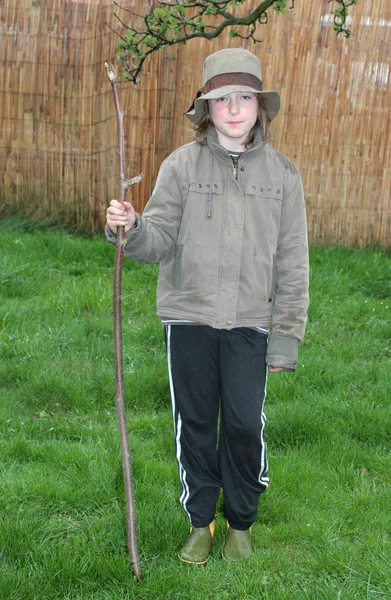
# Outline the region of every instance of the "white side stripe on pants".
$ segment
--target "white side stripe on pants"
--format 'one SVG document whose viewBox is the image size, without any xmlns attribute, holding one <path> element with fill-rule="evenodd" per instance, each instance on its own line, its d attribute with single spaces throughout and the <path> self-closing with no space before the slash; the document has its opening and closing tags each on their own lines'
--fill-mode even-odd
<svg viewBox="0 0 391 600">
<path fill-rule="evenodd" d="M 176 410 L 175 393 L 172 376 L 171 347 L 171 325 L 166 325 L 167 337 L 167 350 L 168 366 L 169 380 L 174 428 L 176 448 L 176 455 L 178 463 L 179 475 L 182 487 L 182 493 L 180 498 L 180 502 L 190 519 L 190 515 L 186 506 L 190 493 L 186 478 L 186 472 L 181 462 L 181 444 L 180 440 L 181 438 L 182 422 L 180 414 L 178 410 L 177 420 L 175 417 Z"/>
<path fill-rule="evenodd" d="M 266 373 L 265 382 L 264 395 L 262 407 L 261 422 L 261 466 L 258 478 L 258 481 L 267 487 L 268 487 L 269 483 L 269 477 L 267 476 L 268 468 L 267 458 L 266 455 L 267 447 L 266 443 L 264 439 L 264 430 L 266 422 L 266 416 L 263 410 L 264 405 L 266 398 L 267 391 L 267 387 L 268 371 L 266 366 Z M 263 474 L 266 473 L 266 475 Z"/>
</svg>

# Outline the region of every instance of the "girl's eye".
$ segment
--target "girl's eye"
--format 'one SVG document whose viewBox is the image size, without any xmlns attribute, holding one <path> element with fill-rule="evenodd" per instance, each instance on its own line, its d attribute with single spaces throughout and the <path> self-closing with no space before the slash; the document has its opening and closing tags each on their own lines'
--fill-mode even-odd
<svg viewBox="0 0 391 600">
<path fill-rule="evenodd" d="M 244 100 L 249 100 L 253 97 L 250 95 L 243 95 L 242 98 Z"/>
<path fill-rule="evenodd" d="M 215 102 L 224 102 L 228 99 L 226 97 L 223 97 L 216 99 Z"/>
</svg>

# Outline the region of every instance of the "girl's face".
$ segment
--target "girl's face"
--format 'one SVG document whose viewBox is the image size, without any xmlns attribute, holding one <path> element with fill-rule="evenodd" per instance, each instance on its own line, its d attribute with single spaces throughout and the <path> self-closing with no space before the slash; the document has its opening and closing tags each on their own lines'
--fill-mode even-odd
<svg viewBox="0 0 391 600">
<path fill-rule="evenodd" d="M 258 116 L 258 102 L 255 94 L 247 92 L 234 92 L 220 98 L 209 100 L 209 107 L 211 119 L 216 129 L 219 141 L 222 146 L 228 150 L 244 151 L 243 145 L 249 133 L 255 124 Z"/>
</svg>

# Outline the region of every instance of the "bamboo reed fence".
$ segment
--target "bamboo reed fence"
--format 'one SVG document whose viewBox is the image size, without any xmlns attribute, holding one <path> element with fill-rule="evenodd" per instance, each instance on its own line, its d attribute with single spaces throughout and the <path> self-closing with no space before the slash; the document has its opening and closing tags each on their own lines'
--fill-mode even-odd
<svg viewBox="0 0 391 600">
<path fill-rule="evenodd" d="M 391 246 L 391 129 L 389 116 L 391 105 L 391 6 L 388 0 L 362 1 L 352 10 L 350 27 L 355 35 L 349 41 L 333 33 L 328 0 L 309 2 L 296 0 L 295 9 L 280 17 L 271 10 L 268 25 L 258 27 L 261 44 L 230 38 L 227 32 L 212 42 L 197 40 L 156 53 L 148 60 L 139 86 L 124 82 L 121 87 L 122 104 L 129 107 L 125 122 L 128 177 L 145 171 L 145 179 L 132 190 L 132 200 L 137 210 L 142 211 L 153 187 L 160 163 L 176 147 L 193 139 L 191 127 L 183 115 L 191 102 L 201 78 L 201 63 L 208 54 L 227 46 L 247 47 L 261 58 L 265 89 L 278 89 L 282 98 L 282 111 L 272 124 L 272 145 L 291 158 L 301 171 L 306 195 L 309 236 L 312 243 Z M 106 206 L 117 190 L 115 114 L 104 62 L 114 60 L 117 38 L 104 21 L 116 26 L 111 0 L 0 0 L 0 205 L 44 219 L 51 217 L 88 232 L 99 232 L 103 227 Z M 143 13 L 148 4 L 145 0 L 124 0 L 124 5 Z M 246 9 L 258 2 L 247 0 Z"/>
</svg>

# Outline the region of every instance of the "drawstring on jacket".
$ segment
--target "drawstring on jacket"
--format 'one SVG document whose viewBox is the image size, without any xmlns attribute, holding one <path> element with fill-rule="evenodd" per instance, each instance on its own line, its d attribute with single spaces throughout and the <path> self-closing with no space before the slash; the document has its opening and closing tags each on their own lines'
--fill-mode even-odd
<svg viewBox="0 0 391 600">
<path fill-rule="evenodd" d="M 212 180 L 213 160 L 213 154 L 210 150 L 210 160 L 209 181 L 209 187 L 208 202 L 208 206 L 207 217 L 210 218 L 212 217 Z"/>
</svg>

